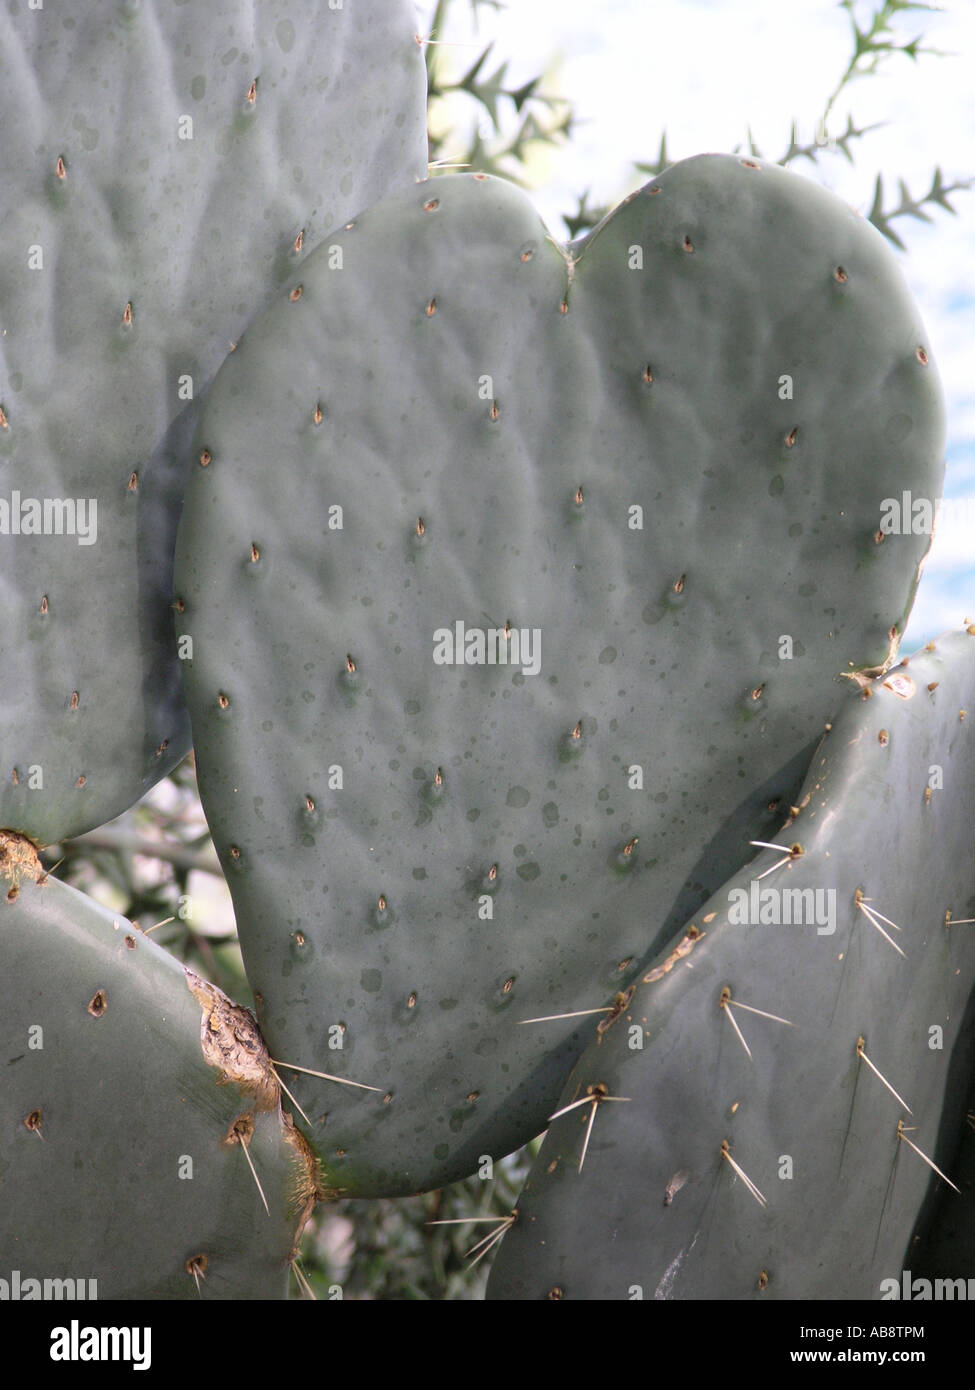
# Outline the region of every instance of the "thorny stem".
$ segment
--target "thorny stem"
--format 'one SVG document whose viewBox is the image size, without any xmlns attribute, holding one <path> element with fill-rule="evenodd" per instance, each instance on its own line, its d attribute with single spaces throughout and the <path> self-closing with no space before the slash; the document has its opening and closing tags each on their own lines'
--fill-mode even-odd
<svg viewBox="0 0 975 1390">
<path fill-rule="evenodd" d="M 63 848 L 84 853 L 90 850 L 105 850 L 117 853 L 139 854 L 169 863 L 186 872 L 195 871 L 208 873 L 222 878 L 223 874 L 215 854 L 195 851 L 185 846 L 178 846 L 146 838 L 128 831 L 105 828 L 61 842 Z"/>
</svg>

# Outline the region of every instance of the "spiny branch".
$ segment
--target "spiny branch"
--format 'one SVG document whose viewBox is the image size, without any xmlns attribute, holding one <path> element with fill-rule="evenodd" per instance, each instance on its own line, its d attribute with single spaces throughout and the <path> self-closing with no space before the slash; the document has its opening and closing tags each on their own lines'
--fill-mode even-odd
<svg viewBox="0 0 975 1390">
<path fill-rule="evenodd" d="M 826 102 L 821 125 L 825 127 L 831 112 L 840 95 L 856 79 L 876 72 L 881 63 L 893 56 L 901 54 L 916 62 L 921 53 L 948 56 L 938 50 L 921 46 L 923 34 L 905 43 L 897 43 L 891 20 L 899 15 L 911 12 L 939 13 L 939 7 L 916 0 L 883 0 L 872 13 L 867 28 L 859 27 L 854 11 L 855 0 L 840 0 L 841 8 L 846 10 L 850 21 L 853 52 L 844 71 Z"/>
<path fill-rule="evenodd" d="M 900 202 L 896 207 L 885 210 L 883 206 L 884 200 L 883 176 L 879 173 L 876 180 L 873 202 L 867 219 L 900 249 L 904 249 L 904 243 L 890 226 L 892 220 L 899 217 L 910 216 L 928 222 L 932 220 L 924 210 L 925 204 L 936 203 L 954 216 L 957 212 L 948 199 L 949 194 L 962 190 L 970 189 L 975 183 L 975 177 L 945 185 L 940 167 L 934 170 L 930 189 L 918 199 L 913 198 L 904 180 L 899 178 Z"/>
</svg>

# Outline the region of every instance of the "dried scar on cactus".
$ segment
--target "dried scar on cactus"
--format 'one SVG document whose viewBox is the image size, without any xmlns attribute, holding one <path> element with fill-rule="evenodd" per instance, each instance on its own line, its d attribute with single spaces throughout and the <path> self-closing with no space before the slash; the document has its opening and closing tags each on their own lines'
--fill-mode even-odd
<svg viewBox="0 0 975 1390">
<path fill-rule="evenodd" d="M 41 877 L 43 870 L 37 851 L 32 841 L 18 833 L 0 829 L 0 880 L 8 881 L 12 890 L 16 890 L 25 878 L 36 883 Z"/>
<path fill-rule="evenodd" d="M 316 1203 L 326 1195 L 319 1165 L 306 1139 L 280 1107 L 281 1087 L 270 1061 L 267 1049 L 256 1021 L 249 1010 L 232 1002 L 221 990 L 184 967 L 187 985 L 201 1006 L 201 1048 L 205 1062 L 218 1070 L 218 1084 L 234 1083 L 254 1104 L 254 1112 L 277 1111 L 284 1129 L 283 1137 L 293 1151 L 295 1174 L 291 1202 L 300 1217 L 295 1240 L 296 1250 L 302 1229 Z M 254 1132 L 253 1118 L 245 1116 L 234 1122 L 235 1139 L 246 1149 Z"/>
<path fill-rule="evenodd" d="M 201 1046 L 205 1062 L 219 1070 L 221 1083 L 233 1082 L 247 1095 L 254 1098 L 257 1110 L 272 1110 L 280 1104 L 280 1087 L 269 1061 L 267 1049 L 255 1019 L 248 1010 L 235 1004 L 220 990 L 186 969 L 187 986 L 201 1005 Z"/>
</svg>

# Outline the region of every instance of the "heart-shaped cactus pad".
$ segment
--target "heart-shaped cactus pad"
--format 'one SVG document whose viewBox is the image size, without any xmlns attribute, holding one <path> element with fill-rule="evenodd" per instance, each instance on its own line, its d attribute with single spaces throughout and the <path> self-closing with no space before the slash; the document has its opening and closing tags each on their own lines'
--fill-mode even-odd
<svg viewBox="0 0 975 1390">
<path fill-rule="evenodd" d="M 922 525 L 942 479 L 943 399 L 925 332 L 890 249 L 852 209 L 811 181 L 771 165 L 719 154 L 673 165 L 571 249 L 556 245 L 521 191 L 485 175 L 445 175 L 377 205 L 325 242 L 247 331 L 215 383 L 198 430 L 177 549 L 177 611 L 204 804 L 234 897 L 244 958 L 274 1058 L 377 1088 L 371 1092 L 288 1071 L 333 1186 L 364 1195 L 409 1192 L 463 1177 L 541 1131 L 588 1028 L 578 1019 L 524 1021 L 607 1005 L 783 818 L 824 726 L 854 680 L 891 663 L 930 537 Z"/>
</svg>

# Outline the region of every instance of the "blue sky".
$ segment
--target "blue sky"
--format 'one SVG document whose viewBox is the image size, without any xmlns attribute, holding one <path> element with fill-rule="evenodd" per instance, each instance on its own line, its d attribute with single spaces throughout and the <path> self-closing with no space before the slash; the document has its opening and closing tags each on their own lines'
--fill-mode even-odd
<svg viewBox="0 0 975 1390">
<path fill-rule="evenodd" d="M 495 39 L 492 64 L 508 59 L 512 86 L 546 71 L 545 90 L 571 99 L 579 120 L 568 145 L 556 151 L 538 145 L 530 168 L 533 198 L 555 235 L 565 235 L 561 217 L 589 189 L 593 202 L 615 202 L 642 181 L 633 171 L 634 161 L 654 159 L 665 127 L 671 159 L 734 147 L 750 127 L 765 156 L 777 159 L 786 147 L 791 121 L 797 121 L 800 139 L 812 139 L 824 104 L 852 53 L 848 15 L 834 0 L 595 0 L 512 0 L 503 11 L 480 7 L 475 32 L 464 0 L 454 0 L 451 28 L 442 38 L 471 46 L 444 50 L 459 76 L 487 40 Z M 887 123 L 857 143 L 855 166 L 833 153 L 814 167 L 804 160 L 793 167 L 810 174 L 865 213 L 870 209 L 876 174 L 884 173 L 888 205 L 897 199 L 897 180 L 903 178 L 914 196 L 927 189 L 936 164 L 949 184 L 975 176 L 975 3 L 959 0 L 937 13 L 908 13 L 895 21 L 900 42 L 924 33 L 926 46 L 950 52 L 951 57 L 891 58 L 875 75 L 854 82 L 839 99 L 830 128 L 843 131 L 850 113 L 858 124 Z M 930 225 L 907 217 L 894 223 L 907 249 L 898 256 L 929 331 L 947 400 L 948 435 L 945 497 L 971 501 L 943 518 L 928 559 L 903 648 L 907 652 L 975 612 L 975 189 L 952 196 L 957 217 L 934 207 Z M 434 4 L 417 4 L 419 32 L 426 33 Z M 862 26 L 880 2 L 868 0 L 855 8 Z"/>
</svg>

